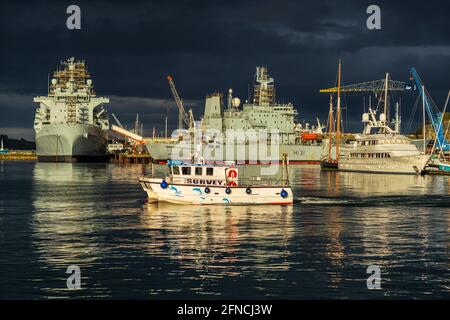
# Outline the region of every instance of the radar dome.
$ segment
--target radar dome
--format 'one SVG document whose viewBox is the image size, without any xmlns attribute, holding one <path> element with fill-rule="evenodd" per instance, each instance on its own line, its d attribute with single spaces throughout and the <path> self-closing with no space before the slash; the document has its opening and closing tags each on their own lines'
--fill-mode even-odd
<svg viewBox="0 0 450 320">
<path fill-rule="evenodd" d="M 56 85 L 57 84 L 57 80 L 56 79 L 52 79 L 51 81 L 52 85 Z"/>
<path fill-rule="evenodd" d="M 362 122 L 369 122 L 369 114 L 367 113 L 363 113 L 362 118 Z"/>
<path fill-rule="evenodd" d="M 232 99 L 232 103 L 233 107 L 238 107 L 240 104 L 240 99 L 236 97 Z"/>
<path fill-rule="evenodd" d="M 382 113 L 380 115 L 380 121 L 382 122 L 386 122 L 386 114 Z"/>
<path fill-rule="evenodd" d="M 87 85 L 90 86 L 92 85 L 92 80 L 90 79 L 87 80 Z"/>
</svg>

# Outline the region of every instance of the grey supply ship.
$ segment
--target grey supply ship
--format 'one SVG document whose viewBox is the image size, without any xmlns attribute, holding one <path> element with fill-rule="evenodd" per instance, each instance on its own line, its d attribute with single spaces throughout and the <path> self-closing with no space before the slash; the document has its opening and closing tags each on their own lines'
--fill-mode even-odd
<svg viewBox="0 0 450 320">
<path fill-rule="evenodd" d="M 277 104 L 274 79 L 268 75 L 267 68 L 257 66 L 252 103 L 247 102 L 240 108 L 240 99 L 232 97 L 232 91 L 229 92 L 227 108 L 223 107 L 222 94 L 218 93 L 211 95 L 206 98 L 204 113 L 200 126 L 203 131 L 215 130 L 226 136 L 226 131 L 253 130 L 257 132 L 264 130 L 268 132 L 278 129 L 278 154 L 273 158 L 282 159 L 283 153 L 288 156 L 290 163 L 307 163 L 316 164 L 320 162 L 322 151 L 322 128 L 319 122 L 317 128 L 302 125 L 295 122 L 295 118 L 298 114 L 292 103 L 284 104 Z M 248 143 L 243 146 L 238 144 L 234 145 L 233 158 L 230 159 L 226 153 L 227 147 L 226 139 L 221 139 L 208 138 L 202 150 L 216 148 L 223 152 L 223 161 L 237 161 L 247 163 L 259 163 L 258 159 L 254 159 Z M 146 139 L 147 150 L 154 160 L 162 162 L 168 159 L 177 158 L 172 155 L 175 146 L 179 145 L 180 141 L 175 137 L 171 138 L 154 138 Z M 191 150 L 195 150 L 195 147 L 188 146 Z M 221 148 L 217 148 L 219 143 Z M 245 152 L 238 151 L 245 150 Z"/>
<path fill-rule="evenodd" d="M 83 61 L 76 61 L 73 57 L 61 63 L 61 69 L 54 72 L 49 89 L 48 96 L 40 96 L 33 98 L 34 102 L 40 103 L 35 115 L 34 129 L 36 136 L 36 150 L 38 161 L 51 162 L 99 162 L 107 160 L 106 149 L 109 125 L 108 115 L 102 104 L 110 102 L 108 98 L 96 97 L 90 76 Z"/>
</svg>

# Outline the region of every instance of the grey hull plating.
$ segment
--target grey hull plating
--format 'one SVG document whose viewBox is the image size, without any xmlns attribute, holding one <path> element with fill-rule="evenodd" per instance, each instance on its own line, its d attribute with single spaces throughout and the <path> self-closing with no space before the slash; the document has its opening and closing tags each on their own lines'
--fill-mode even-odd
<svg viewBox="0 0 450 320">
<path fill-rule="evenodd" d="M 44 125 L 36 134 L 36 150 L 38 161 L 51 162 L 97 162 L 106 161 L 106 154 L 107 132 L 97 127 L 80 124 L 54 124 L 50 125 Z"/>
</svg>

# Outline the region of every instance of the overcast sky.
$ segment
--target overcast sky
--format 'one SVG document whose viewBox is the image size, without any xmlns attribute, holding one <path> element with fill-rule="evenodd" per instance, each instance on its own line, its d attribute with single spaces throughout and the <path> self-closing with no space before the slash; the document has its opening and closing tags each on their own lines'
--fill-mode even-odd
<svg viewBox="0 0 450 320">
<path fill-rule="evenodd" d="M 291 102 L 298 108 L 300 121 L 314 122 L 317 115 L 325 121 L 329 98 L 318 93 L 319 88 L 334 86 L 338 59 L 343 61 L 344 84 L 348 84 L 380 79 L 389 71 L 395 80 L 408 81 L 408 68 L 413 66 L 417 68 L 437 104 L 442 107 L 450 86 L 450 25 L 448 1 L 344 1 L 273 1 L 269 0 L 249 1 L 88 1 L 3 1 L 0 5 L 0 133 L 34 140 L 33 125 L 35 105 L 32 101 L 33 96 L 47 94 L 47 74 L 53 72 L 60 60 L 72 57 L 85 59 L 92 74 L 95 88 L 98 95 L 111 97 L 109 111 L 116 114 L 122 122 L 130 124 L 138 112 L 148 135 L 154 125 L 162 130 L 165 116 L 169 111 L 171 125 L 175 127 L 178 113 L 165 77 L 169 74 L 173 75 L 180 94 L 187 105 L 192 106 L 196 120 L 202 115 L 204 99 L 207 94 L 233 88 L 236 95 L 245 100 L 257 65 L 266 65 L 276 81 L 278 101 Z M 359 120 L 363 107 L 363 97 L 348 99 L 347 122 L 348 130 L 361 131 Z M 75 3 L 81 7 L 81 30 L 67 30 L 66 25 L 66 7 Z M 366 26 L 366 9 L 372 3 L 381 7 L 381 30 L 368 30 Z M 409 93 L 404 99 L 402 114 L 406 123 L 417 96 Z"/>
</svg>

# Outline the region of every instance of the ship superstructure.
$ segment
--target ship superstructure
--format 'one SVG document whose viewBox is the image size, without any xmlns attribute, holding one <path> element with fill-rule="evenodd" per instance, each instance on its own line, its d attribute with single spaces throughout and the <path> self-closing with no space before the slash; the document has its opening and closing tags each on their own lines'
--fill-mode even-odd
<svg viewBox="0 0 450 320">
<path fill-rule="evenodd" d="M 316 133 L 316 130 L 321 131 L 321 126 L 317 129 L 308 126 L 303 126 L 295 121 L 298 112 L 292 103 L 280 104 L 276 102 L 276 95 L 275 80 L 269 75 L 266 67 L 257 67 L 253 89 L 252 99 L 241 106 L 240 98 L 234 97 L 231 88 L 228 94 L 226 108 L 224 105 L 222 93 L 215 93 L 206 97 L 204 112 L 200 127 L 204 135 L 202 149 L 206 160 L 209 160 L 207 155 L 215 154 L 213 161 L 236 161 L 248 163 L 259 163 L 261 159 L 250 146 L 248 132 L 252 131 L 259 136 L 264 132 L 267 144 L 267 158 L 280 160 L 283 154 L 287 154 L 291 163 L 299 162 L 306 163 L 318 163 L 322 152 L 321 141 L 321 135 Z M 168 142 L 161 139 L 149 139 L 147 143 L 148 150 L 153 159 L 163 161 L 174 157 L 172 150 L 177 141 L 173 140 Z M 229 146 L 229 134 L 239 134 L 244 135 L 240 142 L 235 143 L 231 153 L 227 153 Z M 270 148 L 273 143 L 278 143 L 278 148 Z M 272 150 L 276 150 L 276 154 L 271 154 Z"/>
<path fill-rule="evenodd" d="M 109 125 L 107 113 L 104 104 L 109 102 L 108 98 L 96 96 L 91 78 L 84 61 L 76 61 L 73 57 L 61 63 L 61 68 L 55 71 L 49 87 L 48 95 L 35 97 L 33 101 L 39 103 L 35 116 L 34 128 L 36 135 L 36 150 L 38 161 L 63 162 L 94 162 L 106 160 L 106 149 Z"/>
</svg>

